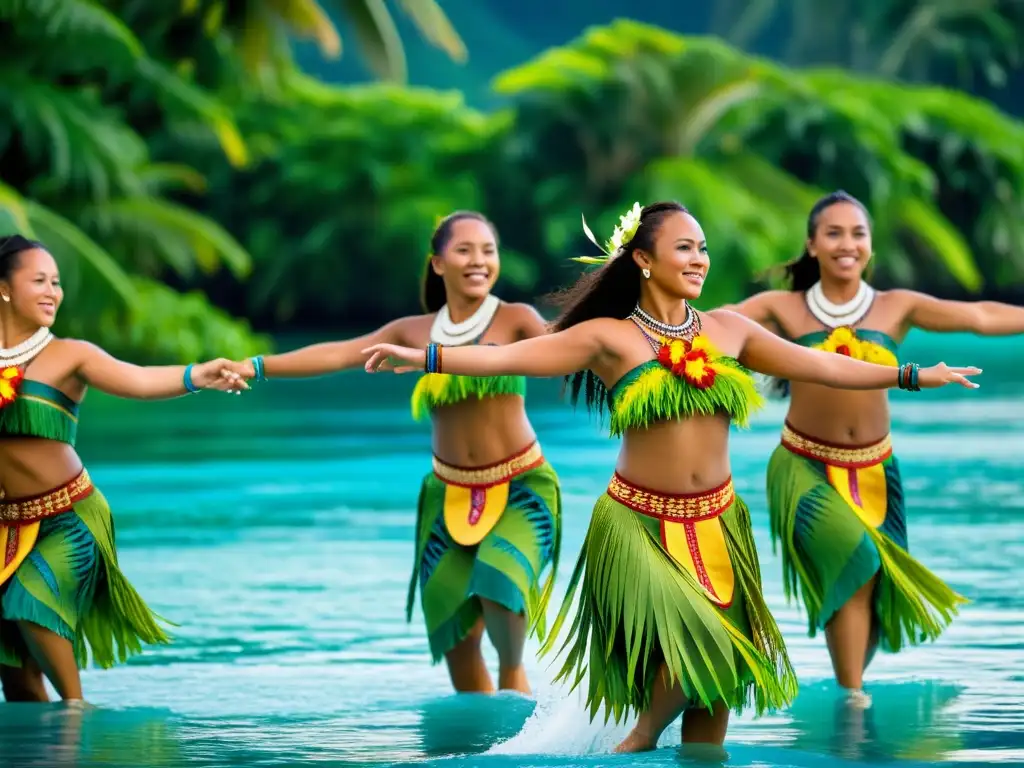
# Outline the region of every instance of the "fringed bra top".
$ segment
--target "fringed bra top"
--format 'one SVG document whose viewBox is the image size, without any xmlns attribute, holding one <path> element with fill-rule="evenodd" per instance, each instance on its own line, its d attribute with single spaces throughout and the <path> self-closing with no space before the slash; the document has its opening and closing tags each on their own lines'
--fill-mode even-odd
<svg viewBox="0 0 1024 768">
<path fill-rule="evenodd" d="M 727 414 L 731 421 L 745 427 L 752 413 L 764 404 L 751 373 L 734 358 L 720 354 L 706 337 L 698 334 L 691 341 L 673 340 L 663 344 L 657 357 L 632 369 L 613 386 L 609 393 L 611 435 L 618 436 L 632 428 L 642 428 L 659 421 L 679 420 L 698 415 Z"/>
<path fill-rule="evenodd" d="M 59 441 L 74 446 L 77 434 L 79 404 L 57 389 L 41 382 L 25 379 L 19 380 L 18 375 L 9 372 L 18 369 L 6 369 L 0 372 L 0 439 L 7 437 L 35 437 Z"/>
<path fill-rule="evenodd" d="M 525 376 L 501 376 L 487 377 L 465 376 L 443 373 L 427 373 L 420 378 L 413 392 L 411 402 L 413 419 L 419 420 L 425 417 L 436 407 L 453 404 L 471 398 L 481 399 L 503 395 L 517 395 L 525 397 L 527 387 Z"/>
<path fill-rule="evenodd" d="M 817 331 L 795 338 L 794 342 L 801 345 L 848 356 L 856 360 L 895 367 L 898 366 L 898 345 L 892 337 L 880 331 L 843 326 L 830 330 Z"/>
</svg>

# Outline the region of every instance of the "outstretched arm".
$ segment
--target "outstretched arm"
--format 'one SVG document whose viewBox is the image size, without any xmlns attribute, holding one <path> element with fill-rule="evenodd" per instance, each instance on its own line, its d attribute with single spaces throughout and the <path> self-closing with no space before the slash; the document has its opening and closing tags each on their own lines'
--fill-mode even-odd
<svg viewBox="0 0 1024 768">
<path fill-rule="evenodd" d="M 521 375 L 540 378 L 564 376 L 592 367 L 597 357 L 605 348 L 602 330 L 606 327 L 603 320 L 591 320 L 563 331 L 529 339 L 502 346 L 487 346 L 479 345 L 441 348 L 439 372 L 476 376 Z M 365 367 L 368 372 L 391 370 L 400 373 L 425 370 L 426 350 L 401 347 L 389 344 L 376 344 L 364 350 L 370 355 Z"/>
<path fill-rule="evenodd" d="M 302 378 L 320 376 L 362 366 L 369 356 L 363 352 L 369 346 L 380 343 L 400 344 L 403 340 L 401 330 L 406 321 L 400 318 L 370 333 L 353 339 L 315 344 L 285 353 L 263 357 L 263 373 L 268 378 Z"/>
<path fill-rule="evenodd" d="M 895 388 L 899 386 L 899 368 L 858 361 L 846 356 L 803 347 L 780 338 L 747 319 L 734 315 L 729 321 L 743 329 L 745 340 L 738 360 L 749 368 L 767 375 L 790 380 L 823 385 L 839 389 L 854 390 L 871 390 Z M 932 388 L 955 382 L 972 389 L 979 386 L 965 377 L 981 373 L 979 368 L 950 368 L 941 363 L 936 366 L 920 369 L 919 384 L 920 388 Z"/>
<path fill-rule="evenodd" d="M 906 325 L 934 332 L 972 332 L 979 335 L 992 336 L 1014 335 L 1024 333 L 1024 308 L 1003 303 L 990 301 L 967 302 L 938 299 L 923 293 L 906 290 L 892 291 L 903 304 Z"/>
<path fill-rule="evenodd" d="M 232 370 L 230 361 L 221 359 L 191 366 L 139 366 L 118 360 L 97 346 L 83 341 L 68 341 L 76 357 L 75 373 L 87 384 L 114 396 L 132 399 L 147 400 L 167 399 L 182 396 L 192 391 L 186 385 L 186 381 L 195 389 L 215 389 L 223 391 L 237 391 L 249 388 L 242 377 Z"/>
</svg>

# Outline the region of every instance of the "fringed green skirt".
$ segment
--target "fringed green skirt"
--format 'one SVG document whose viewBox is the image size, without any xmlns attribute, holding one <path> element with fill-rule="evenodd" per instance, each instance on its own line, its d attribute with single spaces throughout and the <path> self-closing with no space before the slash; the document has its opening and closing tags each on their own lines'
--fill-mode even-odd
<svg viewBox="0 0 1024 768">
<path fill-rule="evenodd" d="M 771 456 L 767 473 L 767 490 L 773 542 L 781 547 L 785 593 L 788 601 L 799 595 L 808 613 L 809 635 L 813 637 L 858 590 L 880 573 L 873 600 L 881 649 L 891 652 L 938 637 L 966 600 L 909 554 L 902 480 L 889 436 L 872 445 L 856 447 L 830 445 L 800 433 L 785 425 L 781 444 Z"/>
<path fill-rule="evenodd" d="M 467 636 L 482 614 L 481 597 L 527 617 L 530 631 L 544 637 L 546 607 L 550 597 L 557 566 L 561 534 L 561 502 L 558 478 L 536 444 L 495 466 L 468 469 L 447 465 L 435 458 L 433 471 L 423 480 L 418 506 L 415 561 L 408 594 L 407 620 L 411 620 L 417 582 L 421 592 L 421 600 L 433 662 L 437 662 Z M 541 575 L 550 566 L 546 582 L 541 586 Z"/>
<path fill-rule="evenodd" d="M 736 712 L 752 704 L 757 714 L 786 707 L 796 695 L 797 684 L 781 634 L 762 597 L 760 570 L 748 509 L 735 494 L 731 480 L 720 487 L 698 495 L 671 495 L 640 488 L 615 475 L 607 491 L 596 502 L 587 535 L 560 612 L 541 653 L 551 651 L 578 588 L 580 593 L 576 615 L 561 651 L 569 650 L 556 680 L 571 680 L 574 689 L 589 671 L 588 709 L 592 720 L 603 704 L 606 722 L 611 716 L 618 723 L 631 713 L 648 710 L 658 670 L 665 664 L 671 681 L 679 683 L 691 707 L 713 708 L 720 701 Z"/>
<path fill-rule="evenodd" d="M 71 482 L 37 498 L 0 501 L 0 544 L 3 548 L 3 566 L 0 570 L 0 664 L 20 668 L 29 654 L 15 622 L 24 621 L 39 625 L 73 642 L 79 666 L 86 667 L 90 655 L 97 666 L 108 668 L 142 651 L 142 645 L 170 642 L 155 617 L 118 567 L 113 523 L 109 505 L 84 472 Z"/>
</svg>

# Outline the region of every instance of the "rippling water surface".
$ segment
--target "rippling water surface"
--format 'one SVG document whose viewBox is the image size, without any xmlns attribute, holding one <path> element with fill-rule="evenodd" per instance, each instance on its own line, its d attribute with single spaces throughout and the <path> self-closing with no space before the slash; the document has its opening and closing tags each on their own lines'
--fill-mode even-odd
<svg viewBox="0 0 1024 768">
<path fill-rule="evenodd" d="M 529 662 L 537 702 L 510 695 L 453 697 L 443 666 L 431 667 L 420 614 L 407 626 L 403 609 L 412 556 L 412 530 L 419 479 L 429 466 L 428 430 L 410 421 L 406 405 L 413 378 L 349 374 L 308 382 L 275 382 L 239 399 L 210 393 L 169 403 L 128 403 L 90 395 L 79 445 L 95 480 L 114 506 L 123 568 L 157 612 L 180 624 L 173 646 L 152 650 L 123 668 L 85 673 L 86 694 L 99 709 L 81 715 L 52 706 L 0 704 L 0 765 L 380 765 L 424 761 L 463 766 L 668 766 L 723 762 L 736 766 L 915 765 L 1007 765 L 1024 762 L 1024 594 L 1019 570 L 1023 555 L 1024 386 L 1013 379 L 1023 345 L 1015 341 L 915 335 L 905 353 L 917 360 L 978 364 L 986 369 L 981 390 L 893 394 L 895 443 L 906 479 L 912 550 L 972 602 L 938 643 L 898 655 L 877 657 L 868 676 L 875 704 L 862 721 L 848 722 L 838 713 L 824 641 L 806 638 L 802 616 L 783 602 L 779 560 L 771 554 L 763 489 L 766 461 L 777 442 L 783 407 L 775 403 L 732 443 L 733 474 L 754 515 L 767 596 L 785 635 L 803 688 L 791 711 L 766 719 L 735 718 L 723 755 L 680 752 L 678 723 L 666 732 L 661 750 L 643 756 L 611 756 L 609 750 L 628 727 L 589 723 L 576 695 L 551 685 L 547 662 Z M 618 446 L 584 415 L 557 402 L 557 382 L 531 382 L 529 410 L 545 450 L 564 483 L 565 540 L 558 587 L 564 588 L 587 525 L 591 505 L 609 478 Z"/>
</svg>

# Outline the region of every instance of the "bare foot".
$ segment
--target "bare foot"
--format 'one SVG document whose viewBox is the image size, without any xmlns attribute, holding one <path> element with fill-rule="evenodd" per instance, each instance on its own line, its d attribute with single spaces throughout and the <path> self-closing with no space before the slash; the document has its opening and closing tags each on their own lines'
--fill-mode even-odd
<svg viewBox="0 0 1024 768">
<path fill-rule="evenodd" d="M 506 669 L 499 670 L 499 689 L 504 690 L 513 690 L 524 694 L 528 696 L 532 694 L 528 681 L 526 671 L 523 665 L 518 666 Z"/>
<path fill-rule="evenodd" d="M 620 743 L 613 751 L 616 753 L 632 753 L 650 751 L 656 749 L 656 739 L 652 740 L 649 735 L 643 733 L 634 728 L 622 743 Z"/>
</svg>

